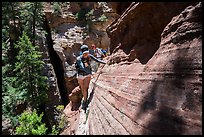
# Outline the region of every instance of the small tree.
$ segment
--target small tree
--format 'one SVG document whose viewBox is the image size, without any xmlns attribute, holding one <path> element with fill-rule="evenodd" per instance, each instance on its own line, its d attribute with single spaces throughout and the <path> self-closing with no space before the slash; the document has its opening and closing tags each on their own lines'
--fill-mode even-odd
<svg viewBox="0 0 204 137">
<path fill-rule="evenodd" d="M 48 87 L 47 84 L 47 77 L 42 75 L 42 71 L 44 66 L 44 62 L 41 59 L 41 53 L 39 52 L 37 47 L 32 46 L 32 45 L 28 37 L 25 32 L 23 32 L 23 36 L 21 37 L 19 42 L 14 47 L 19 49 L 19 53 L 17 56 L 17 60 L 18 60 L 15 65 L 16 67 L 14 71 L 16 71 L 17 78 L 15 83 L 18 88 L 19 91 L 23 91 L 26 92 L 26 101 L 32 106 L 36 108 L 37 106 L 46 101 L 47 97 L 46 91 Z"/>
<path fill-rule="evenodd" d="M 33 46 L 35 45 L 36 35 L 36 29 L 41 30 L 42 30 L 42 26 L 44 18 L 43 6 L 43 2 L 24 2 L 20 4 L 19 9 L 20 13 L 19 18 L 19 26 L 21 27 L 21 31 L 25 31 L 27 35 L 30 39 L 31 43 L 32 41 Z"/>
<path fill-rule="evenodd" d="M 26 111 L 22 113 L 18 120 L 19 120 L 20 124 L 20 125 L 16 127 L 16 133 L 14 134 L 21 135 L 45 135 L 47 130 L 47 128 L 44 123 L 41 122 L 43 114 L 43 113 L 38 116 L 36 112 L 36 111 L 35 109 L 32 113 L 26 112 Z"/>
</svg>

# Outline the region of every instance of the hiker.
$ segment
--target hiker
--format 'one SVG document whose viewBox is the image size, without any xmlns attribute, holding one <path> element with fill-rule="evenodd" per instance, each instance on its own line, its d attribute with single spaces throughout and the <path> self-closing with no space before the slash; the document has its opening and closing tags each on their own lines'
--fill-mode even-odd
<svg viewBox="0 0 204 137">
<path fill-rule="evenodd" d="M 97 58 L 102 60 L 105 56 L 101 49 L 99 48 L 97 48 L 95 44 L 92 44 L 91 46 L 94 52 L 94 56 Z"/>
<path fill-rule="evenodd" d="M 86 45 L 82 45 L 81 48 L 82 55 L 79 55 L 77 58 L 76 63 L 77 77 L 78 83 L 81 89 L 83 97 L 82 106 L 83 109 L 86 109 L 87 105 L 87 100 L 89 84 L 91 79 L 92 71 L 90 64 L 91 60 L 93 60 L 100 63 L 106 64 L 106 62 L 102 60 L 100 60 L 96 58 L 91 54 L 89 52 L 88 46 Z"/>
<path fill-rule="evenodd" d="M 95 44 L 92 44 L 91 47 L 93 51 L 93 55 L 97 58 L 101 60 L 103 60 L 103 59 L 105 56 L 101 49 L 99 48 L 97 48 Z M 91 61 L 91 66 L 92 68 L 94 73 L 97 72 L 98 68 L 100 64 L 100 63 L 93 61 Z"/>
</svg>

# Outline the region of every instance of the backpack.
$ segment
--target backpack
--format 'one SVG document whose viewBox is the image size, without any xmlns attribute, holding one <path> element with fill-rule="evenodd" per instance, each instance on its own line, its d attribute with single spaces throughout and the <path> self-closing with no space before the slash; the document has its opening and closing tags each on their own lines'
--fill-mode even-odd
<svg viewBox="0 0 204 137">
<path fill-rule="evenodd" d="M 102 48 L 98 48 L 94 51 L 100 54 L 98 50 L 101 50 L 104 55 L 106 56 L 107 53 L 105 49 L 104 51 Z M 101 57 L 103 57 L 102 54 Z"/>
<path fill-rule="evenodd" d="M 101 50 L 105 56 L 107 55 L 107 51 L 101 48 Z"/>
</svg>

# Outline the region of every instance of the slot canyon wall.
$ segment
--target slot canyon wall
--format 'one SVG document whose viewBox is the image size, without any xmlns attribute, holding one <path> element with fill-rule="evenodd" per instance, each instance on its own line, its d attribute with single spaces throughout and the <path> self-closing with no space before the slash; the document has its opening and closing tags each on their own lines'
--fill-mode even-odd
<svg viewBox="0 0 204 137">
<path fill-rule="evenodd" d="M 111 41 L 110 46 L 110 50 L 112 54 L 108 57 L 109 61 L 105 66 L 101 68 L 101 72 L 98 71 L 97 75 L 92 79 L 89 90 L 91 94 L 89 107 L 90 109 L 88 119 L 87 134 L 98 134 L 102 135 L 115 134 L 152 134 L 156 135 L 173 134 L 175 135 L 196 134 L 202 135 L 202 43 L 202 27 L 201 2 L 188 2 L 184 3 L 170 2 L 166 3 L 158 2 L 154 3 L 148 2 L 140 3 L 132 2 L 130 6 L 122 13 L 120 17 L 107 27 L 107 32 Z M 115 4 L 115 7 L 121 7 Z"/>
</svg>

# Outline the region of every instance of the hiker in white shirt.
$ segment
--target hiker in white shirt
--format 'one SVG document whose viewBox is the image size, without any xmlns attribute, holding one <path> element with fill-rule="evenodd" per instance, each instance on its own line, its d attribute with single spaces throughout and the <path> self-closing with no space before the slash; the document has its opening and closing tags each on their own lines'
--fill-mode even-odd
<svg viewBox="0 0 204 137">
<path fill-rule="evenodd" d="M 101 60 L 103 60 L 103 59 L 105 56 L 103 52 L 102 52 L 100 48 L 97 48 L 95 44 L 92 44 L 91 47 L 93 51 L 93 55 L 97 58 Z M 95 72 L 97 71 L 100 64 L 101 63 L 95 62 L 93 62 L 92 60 L 91 65 L 94 73 Z"/>
</svg>

